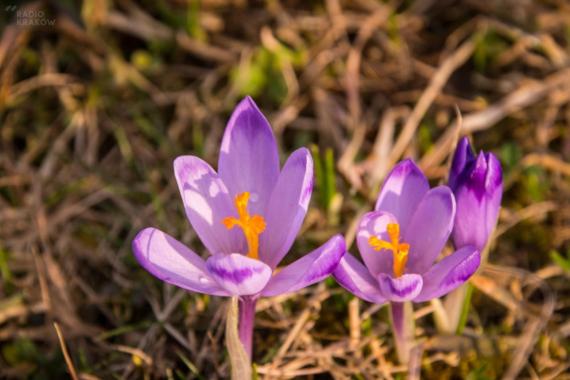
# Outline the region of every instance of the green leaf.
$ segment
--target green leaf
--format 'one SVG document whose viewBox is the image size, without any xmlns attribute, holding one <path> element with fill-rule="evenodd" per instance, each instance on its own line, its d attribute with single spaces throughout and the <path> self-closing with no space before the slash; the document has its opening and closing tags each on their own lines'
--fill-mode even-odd
<svg viewBox="0 0 570 380">
<path fill-rule="evenodd" d="M 0 247 L 0 275 L 2 279 L 5 284 L 11 281 L 12 277 L 12 274 L 8 264 L 9 256 L 8 252 Z"/>
<path fill-rule="evenodd" d="M 325 197 L 327 209 L 330 209 L 331 204 L 332 200 L 336 193 L 336 180 L 335 165 L 334 154 L 332 148 L 327 148 L 325 152 L 324 162 L 325 176 Z"/>
<path fill-rule="evenodd" d="M 314 163 L 315 173 L 319 195 L 319 201 L 324 209 L 328 211 L 331 209 L 332 202 L 337 192 L 336 187 L 336 176 L 334 154 L 333 150 L 331 148 L 327 148 L 324 153 L 324 158 L 317 145 L 312 145 L 311 150 L 313 155 Z"/>
<path fill-rule="evenodd" d="M 567 257 L 562 256 L 558 251 L 552 250 L 549 254 L 552 261 L 566 272 L 570 272 L 570 252 L 566 255 Z"/>
<path fill-rule="evenodd" d="M 520 161 L 522 154 L 521 150 L 517 144 L 513 142 L 510 142 L 503 144 L 500 150 L 499 156 L 502 163 L 507 173 L 517 166 Z"/>
<path fill-rule="evenodd" d="M 522 178 L 526 193 L 532 201 L 537 202 L 541 201 L 545 199 L 546 192 L 548 191 L 548 180 L 545 174 L 544 169 L 538 166 L 530 166 L 524 170 L 524 175 Z"/>
<path fill-rule="evenodd" d="M 38 351 L 33 341 L 26 338 L 21 338 L 13 342 L 7 344 L 3 346 L 2 350 L 2 354 L 8 365 L 12 365 L 15 366 L 24 362 L 33 363 L 38 355 Z"/>
<path fill-rule="evenodd" d="M 207 35 L 200 23 L 200 0 L 188 0 L 188 7 L 186 17 L 186 29 L 189 35 L 197 40 L 202 41 L 207 41 Z"/>
<path fill-rule="evenodd" d="M 493 64 L 497 57 L 508 48 L 508 43 L 504 38 L 492 30 L 487 30 L 479 33 L 475 38 L 476 44 L 473 58 L 476 69 L 481 72 L 485 72 L 488 67 Z"/>
<path fill-rule="evenodd" d="M 322 189 L 324 189 L 326 185 L 325 181 L 324 166 L 323 161 L 320 155 L 320 151 L 317 145 L 311 145 L 311 150 L 313 157 L 315 174 L 318 193 L 318 199 L 321 206 L 324 210 L 327 207 L 326 198 Z"/>
</svg>

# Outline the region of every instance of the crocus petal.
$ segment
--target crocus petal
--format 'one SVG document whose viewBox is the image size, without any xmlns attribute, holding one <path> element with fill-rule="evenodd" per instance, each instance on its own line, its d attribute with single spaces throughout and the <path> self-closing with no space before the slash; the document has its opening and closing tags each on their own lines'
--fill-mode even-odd
<svg viewBox="0 0 570 380">
<path fill-rule="evenodd" d="M 226 187 L 209 164 L 197 157 L 191 156 L 180 156 L 174 160 L 175 175 L 183 201 L 187 217 L 203 243 L 210 253 L 223 253 L 242 252 L 246 251 L 245 239 L 238 229 L 228 230 L 221 221 L 228 216 L 232 216 L 236 213 Z"/>
<path fill-rule="evenodd" d="M 466 166 L 476 159 L 475 158 L 467 137 L 463 137 L 458 143 L 454 155 L 450 171 L 448 183 L 451 189 L 455 190 L 457 184 Z"/>
<path fill-rule="evenodd" d="M 301 148 L 293 152 L 285 164 L 269 201 L 266 214 L 266 229 L 260 236 L 260 259 L 274 269 L 290 248 L 301 226 L 306 213 L 312 192 L 313 184 L 313 162 L 310 152 L 305 148 Z"/>
<path fill-rule="evenodd" d="M 250 199 L 248 207 L 251 214 L 263 214 L 271 193 L 279 174 L 279 159 L 277 147 L 274 135 L 268 122 L 251 97 L 246 97 L 236 107 L 227 125 L 221 145 L 218 168 L 219 174 L 226 185 L 232 197 L 243 192 L 250 192 Z"/>
<path fill-rule="evenodd" d="M 414 301 L 419 302 L 425 301 L 440 297 L 448 293 L 462 284 L 472 276 L 480 265 L 480 253 L 474 246 L 467 246 L 444 258 L 423 275 L 424 285 L 422 291 Z"/>
<path fill-rule="evenodd" d="M 454 197 L 450 189 L 446 186 L 439 186 L 429 191 L 421 201 L 403 237 L 405 242 L 409 243 L 410 249 L 408 260 L 408 267 L 410 272 L 422 274 L 429 269 L 443 248 L 452 230 L 455 214 L 456 207 Z"/>
<path fill-rule="evenodd" d="M 401 276 L 395 278 L 388 274 L 382 273 L 378 275 L 378 282 L 382 295 L 390 301 L 395 302 L 399 302 L 410 301 L 416 298 L 421 291 L 422 290 L 423 282 L 422 276 L 417 274 L 404 274 Z"/>
<path fill-rule="evenodd" d="M 340 261 L 333 274 L 336 281 L 344 288 L 356 296 L 364 300 L 372 303 L 381 304 L 385 303 L 387 300 L 381 293 L 377 282 L 368 270 L 368 269 L 349 253 L 346 253 Z"/>
<path fill-rule="evenodd" d="M 293 292 L 321 281 L 330 275 L 337 266 L 340 260 L 346 252 L 346 247 L 344 239 L 341 235 L 336 235 L 330 239 L 322 246 L 282 269 L 274 275 L 262 293 L 265 296 L 273 296 Z"/>
<path fill-rule="evenodd" d="M 260 261 L 237 253 L 230 254 L 217 254 L 209 257 L 206 263 L 206 267 L 211 277 L 223 288 L 232 295 L 237 296 L 254 295 L 260 292 L 266 285 L 271 277 L 272 271 L 267 265 Z"/>
<path fill-rule="evenodd" d="M 146 228 L 138 233 L 133 240 L 132 247 L 135 256 L 140 265 L 153 275 L 163 281 L 190 291 L 207 294 L 222 296 L 229 296 L 228 292 L 221 287 L 211 277 L 206 269 L 205 262 L 195 253 L 183 244 L 164 232 L 154 228 Z"/>
<path fill-rule="evenodd" d="M 392 170 L 386 179 L 383 185 L 376 203 L 375 210 L 388 212 L 395 216 L 401 227 L 401 232 L 405 234 L 405 229 L 409 222 L 416 208 L 429 189 L 429 184 L 425 176 L 412 160 L 407 159 L 397 164 Z"/>
<path fill-rule="evenodd" d="M 375 236 L 384 241 L 390 241 L 387 231 L 387 225 L 390 223 L 398 223 L 395 217 L 389 213 L 381 211 L 376 211 L 365 214 L 362 218 L 358 230 L 356 239 L 359 251 L 367 268 L 374 277 L 379 273 L 392 273 L 393 267 L 393 252 L 385 249 L 378 251 L 373 249 L 369 242 L 370 236 Z"/>
<path fill-rule="evenodd" d="M 463 180 L 458 183 L 455 192 L 457 203 L 457 212 L 453 235 L 453 240 L 456 247 L 472 245 L 483 251 L 489 237 L 496 225 L 502 197 L 502 171 L 499 160 L 491 153 L 480 153 L 475 163 Z"/>
</svg>

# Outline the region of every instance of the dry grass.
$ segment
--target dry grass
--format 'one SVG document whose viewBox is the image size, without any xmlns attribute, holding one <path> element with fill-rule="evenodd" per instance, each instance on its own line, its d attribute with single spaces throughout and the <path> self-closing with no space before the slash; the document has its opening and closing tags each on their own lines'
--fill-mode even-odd
<svg viewBox="0 0 570 380">
<path fill-rule="evenodd" d="M 214 164 L 223 128 L 233 106 L 246 93 L 252 94 L 271 121 L 284 154 L 298 146 L 315 144 L 315 159 L 323 168 L 303 230 L 288 262 L 340 230 L 352 241 L 356 221 L 370 206 L 389 167 L 406 155 L 415 158 L 435 183 L 444 182 L 450 153 L 459 135 L 472 134 L 477 147 L 495 151 L 502 160 L 506 173 L 504 204 L 488 265 L 472 280 L 476 288 L 467 328 L 462 336 L 440 336 L 434 328 L 431 304 L 416 307 L 418 346 L 407 377 L 435 379 L 570 378 L 570 190 L 570 7 L 565 0 L 411 1 L 273 1 L 248 3 L 242 0 L 78 1 L 32 1 L 1 6 L 0 21 L 5 23 L 0 44 L 0 378 L 56 379 L 76 370 L 78 379 L 139 378 L 226 378 L 229 372 L 223 337 L 226 300 L 186 293 L 155 280 L 135 263 L 129 241 L 142 226 L 159 226 L 200 252 L 200 243 L 184 218 L 170 163 L 179 154 L 198 154 Z M 259 378 L 399 379 L 409 370 L 397 365 L 384 308 L 355 300 L 330 280 L 291 296 L 261 300 L 258 307 L 254 354 Z M 337 176 L 330 169 L 330 150 L 335 155 Z"/>
</svg>

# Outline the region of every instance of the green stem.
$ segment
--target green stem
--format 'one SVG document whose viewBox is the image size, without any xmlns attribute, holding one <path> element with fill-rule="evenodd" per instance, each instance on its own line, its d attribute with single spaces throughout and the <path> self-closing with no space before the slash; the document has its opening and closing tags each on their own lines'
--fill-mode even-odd
<svg viewBox="0 0 570 380">
<path fill-rule="evenodd" d="M 463 305 L 457 326 L 456 333 L 461 335 L 466 325 L 470 308 L 472 295 L 474 289 L 472 284 L 468 283 L 462 286 L 465 288 L 465 297 Z"/>
</svg>

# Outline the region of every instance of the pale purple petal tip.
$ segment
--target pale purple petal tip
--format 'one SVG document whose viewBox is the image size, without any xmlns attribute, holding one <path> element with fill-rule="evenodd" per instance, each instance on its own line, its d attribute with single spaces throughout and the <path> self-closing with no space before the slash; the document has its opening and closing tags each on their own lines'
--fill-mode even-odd
<svg viewBox="0 0 570 380">
<path fill-rule="evenodd" d="M 404 274 L 401 276 L 396 278 L 386 273 L 382 273 L 378 275 L 378 282 L 382 295 L 392 302 L 402 302 L 414 300 L 422 290 L 423 282 L 422 276 L 415 274 Z"/>
<path fill-rule="evenodd" d="M 429 184 L 427 178 L 412 160 L 406 159 L 397 164 L 388 175 L 381 189 L 375 208 L 376 211 L 384 211 L 390 213 L 395 216 L 404 232 L 417 206 L 429 189 Z"/>
<path fill-rule="evenodd" d="M 262 262 L 237 253 L 230 254 L 219 254 L 209 257 L 206 263 L 207 270 L 212 278 L 229 293 L 236 296 L 254 295 L 259 293 L 266 285 L 270 280 L 272 272 L 268 266 Z"/>
<path fill-rule="evenodd" d="M 472 246 L 467 246 L 446 257 L 436 264 L 427 272 L 423 275 L 424 285 L 421 294 L 413 301 L 418 302 L 426 301 L 443 296 L 466 282 L 476 271 L 479 267 L 481 258 L 478 250 Z"/>
<path fill-rule="evenodd" d="M 336 281 L 344 288 L 356 296 L 368 302 L 379 304 L 383 304 L 387 302 L 386 298 L 381 293 L 377 282 L 368 270 L 368 269 L 349 253 L 346 253 L 340 261 L 333 274 Z"/>
<path fill-rule="evenodd" d="M 236 107 L 227 125 L 221 145 L 218 168 L 219 174 L 227 187 L 232 197 L 243 192 L 250 192 L 251 196 L 248 207 L 251 213 L 262 214 L 265 210 L 268 201 L 279 174 L 279 159 L 276 141 L 270 125 L 251 97 L 246 97 Z"/>
<path fill-rule="evenodd" d="M 293 292 L 321 281 L 330 275 L 337 266 L 346 251 L 346 247 L 344 239 L 341 235 L 337 235 L 331 238 L 325 244 L 279 271 L 272 278 L 261 294 L 265 296 L 273 296 Z"/>
<path fill-rule="evenodd" d="M 187 247 L 169 235 L 154 228 L 146 228 L 138 233 L 133 240 L 132 247 L 135 257 L 142 267 L 156 277 L 163 281 L 190 291 L 207 294 L 222 296 L 229 296 L 228 292 L 218 285 L 211 277 L 206 269 L 204 261 Z"/>
</svg>

